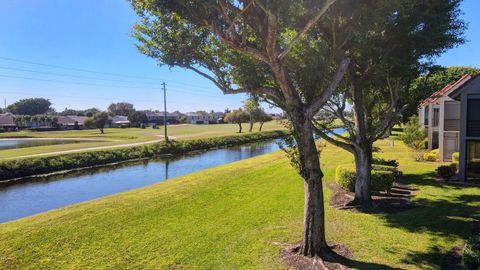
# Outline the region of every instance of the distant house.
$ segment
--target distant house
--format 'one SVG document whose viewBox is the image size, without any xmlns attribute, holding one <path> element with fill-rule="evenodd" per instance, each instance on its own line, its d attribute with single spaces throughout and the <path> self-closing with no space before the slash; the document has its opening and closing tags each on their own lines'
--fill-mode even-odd
<svg viewBox="0 0 480 270">
<path fill-rule="evenodd" d="M 129 127 L 131 123 L 128 119 L 128 117 L 127 116 L 123 116 L 117 115 L 112 117 L 110 127 L 115 128 L 120 128 Z"/>
<path fill-rule="evenodd" d="M 147 112 L 146 114 L 148 121 L 149 124 L 152 124 L 163 125 L 165 117 L 164 112 Z M 176 124 L 180 122 L 180 118 L 182 115 L 178 113 L 171 113 L 167 112 L 166 117 L 166 122 L 169 124 Z"/>
<path fill-rule="evenodd" d="M 60 116 L 59 115 L 57 124 L 58 122 L 59 127 L 67 129 L 74 129 L 75 127 L 82 128 L 84 127 L 84 124 L 85 120 L 89 117 L 83 116 L 68 115 L 66 116 Z"/>
<path fill-rule="evenodd" d="M 224 113 L 220 112 L 206 113 L 195 113 L 191 112 L 186 114 L 187 119 L 187 123 L 194 124 L 214 124 L 223 122 Z"/>
<path fill-rule="evenodd" d="M 460 161 L 459 164 L 459 180 L 463 180 L 480 179 L 480 74 L 474 76 L 466 75 L 455 82 L 434 93 L 420 104 L 418 109 L 420 125 L 427 130 L 428 138 L 428 149 L 439 149 L 439 161 L 447 161 L 451 160 L 452 153 L 459 152 Z"/>
<path fill-rule="evenodd" d="M 0 114 L 0 130 L 5 131 L 13 131 L 17 130 L 17 126 L 14 119 L 13 115 L 7 114 Z"/>
</svg>

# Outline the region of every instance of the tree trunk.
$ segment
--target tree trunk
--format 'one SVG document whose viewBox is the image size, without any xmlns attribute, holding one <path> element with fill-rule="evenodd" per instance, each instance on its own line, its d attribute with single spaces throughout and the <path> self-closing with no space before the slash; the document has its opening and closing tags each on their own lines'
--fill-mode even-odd
<svg viewBox="0 0 480 270">
<path fill-rule="evenodd" d="M 323 196 L 323 189 L 322 182 L 323 174 L 320 168 L 320 163 L 317 148 L 313 136 L 312 123 L 308 120 L 302 118 L 293 120 L 295 137 L 300 155 L 300 173 L 304 180 L 304 195 L 305 199 L 304 206 L 304 216 L 301 247 L 299 251 L 302 255 L 310 257 L 318 256 L 322 258 L 328 258 L 331 253 L 325 239 L 325 218 Z"/>
<path fill-rule="evenodd" d="M 238 123 L 239 129 L 238 133 L 242 133 L 242 124 L 240 123 Z"/>
<path fill-rule="evenodd" d="M 101 134 L 104 134 L 104 129 L 102 128 L 100 128 Z"/>
<path fill-rule="evenodd" d="M 371 178 L 372 156 L 372 146 L 367 144 L 355 149 L 354 158 L 355 156 L 356 172 L 355 195 L 354 203 L 360 205 L 364 206 L 368 206 L 372 203 L 371 192 Z"/>
<path fill-rule="evenodd" d="M 252 132 L 253 128 L 253 126 L 254 124 L 252 119 L 250 119 L 250 123 L 248 124 L 250 124 L 249 128 L 249 132 Z"/>
<path fill-rule="evenodd" d="M 262 130 L 262 129 L 264 122 L 260 122 L 259 131 L 260 133 Z"/>
</svg>

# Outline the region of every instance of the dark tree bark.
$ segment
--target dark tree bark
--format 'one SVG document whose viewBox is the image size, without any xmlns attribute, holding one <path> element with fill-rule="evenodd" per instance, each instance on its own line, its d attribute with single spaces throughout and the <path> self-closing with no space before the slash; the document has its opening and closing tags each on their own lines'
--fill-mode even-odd
<svg viewBox="0 0 480 270">
<path fill-rule="evenodd" d="M 325 235 L 325 218 L 323 196 L 323 189 L 322 182 L 323 174 L 320 168 L 319 154 L 313 136 L 313 129 L 311 121 L 300 114 L 292 117 L 293 130 L 299 153 L 300 162 L 299 167 L 300 174 L 304 180 L 304 217 L 302 235 L 302 240 L 299 252 L 303 255 L 311 257 L 318 256 L 322 258 L 328 258 L 331 252 L 326 242 Z"/>
<path fill-rule="evenodd" d="M 241 123 L 237 123 L 239 127 L 239 129 L 238 133 L 242 133 L 242 124 Z"/>
<path fill-rule="evenodd" d="M 262 129 L 264 122 L 260 122 L 259 131 L 260 133 L 262 130 Z"/>
<path fill-rule="evenodd" d="M 249 126 L 249 132 L 252 132 L 254 123 L 253 124 L 253 119 L 250 119 Z"/>
</svg>

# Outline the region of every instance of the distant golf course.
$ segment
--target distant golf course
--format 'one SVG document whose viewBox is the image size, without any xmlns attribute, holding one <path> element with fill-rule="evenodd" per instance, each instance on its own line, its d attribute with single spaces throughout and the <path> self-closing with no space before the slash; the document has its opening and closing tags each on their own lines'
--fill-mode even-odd
<svg viewBox="0 0 480 270">
<path fill-rule="evenodd" d="M 7 159 L 27 157 L 41 155 L 48 155 L 84 151 L 92 151 L 120 147 L 127 147 L 157 142 L 164 140 L 164 129 L 162 127 L 158 129 L 148 128 L 144 129 L 136 128 L 113 128 L 105 129 L 102 135 L 98 129 L 38 132 L 26 131 L 0 133 L 0 139 L 16 138 L 49 139 L 72 139 L 71 143 L 56 144 L 36 146 L 24 148 L 8 149 L 0 151 L 0 159 Z M 233 124 L 191 125 L 193 124 L 182 124 L 178 125 L 172 125 L 167 127 L 169 137 L 176 140 L 192 139 L 233 135 L 237 134 L 238 126 Z M 262 131 L 283 130 L 285 129 L 279 121 L 271 121 L 264 124 Z M 258 125 L 254 125 L 254 131 L 258 131 Z M 85 140 L 84 142 L 78 142 L 78 140 Z M 73 139 L 78 139 L 76 142 Z"/>
</svg>

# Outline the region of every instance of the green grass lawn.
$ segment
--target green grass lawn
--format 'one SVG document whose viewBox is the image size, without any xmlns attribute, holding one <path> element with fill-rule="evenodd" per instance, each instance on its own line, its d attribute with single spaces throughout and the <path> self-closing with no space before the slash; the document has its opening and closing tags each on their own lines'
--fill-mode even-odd
<svg viewBox="0 0 480 270">
<path fill-rule="evenodd" d="M 0 138 L 13 138 L 17 137 L 40 138 L 76 138 L 93 139 L 99 141 L 91 142 L 53 145 L 4 150 L 0 150 L 0 159 L 11 158 L 16 158 L 22 156 L 46 153 L 77 149 L 105 146 L 110 146 L 151 141 L 162 139 L 164 134 L 164 130 L 162 126 L 160 129 L 146 128 L 148 129 L 132 128 L 125 129 L 117 128 L 113 128 L 105 129 L 105 134 L 101 134 L 98 129 L 85 130 L 53 131 L 47 132 L 32 132 L 28 131 L 0 133 Z M 212 137 L 231 135 L 235 135 L 238 130 L 238 126 L 234 124 L 196 125 L 187 124 L 185 125 L 174 125 L 168 126 L 168 134 L 178 140 Z M 286 129 L 277 121 L 273 121 L 265 123 L 262 130 L 266 131 L 273 130 L 281 130 Z M 244 124 L 244 132 L 248 130 L 247 124 Z M 258 131 L 258 123 L 254 127 L 254 131 Z"/>
<path fill-rule="evenodd" d="M 71 206 L 11 222 L 0 224 L 0 269 L 284 269 L 279 260 L 279 251 L 282 243 L 293 243 L 300 240 L 303 211 L 303 182 L 291 167 L 283 152 L 277 152 L 177 178 L 143 188 Z M 443 255 L 450 247 L 460 244 L 471 231 L 471 215 L 480 215 L 480 189 L 446 186 L 432 179 L 433 170 L 439 164 L 414 162 L 407 148 L 398 141 L 393 148 L 384 140 L 378 143 L 382 150 L 381 157 L 398 159 L 407 181 L 418 188 L 415 199 L 422 206 L 402 213 L 382 215 L 365 214 L 336 210 L 326 206 L 327 234 L 328 241 L 345 243 L 353 250 L 354 259 L 349 267 L 360 269 L 438 269 Z M 352 156 L 329 144 L 322 152 L 322 162 L 326 183 L 333 181 L 335 166 L 352 162 Z M 327 205 L 332 192 L 325 187 Z"/>
</svg>

